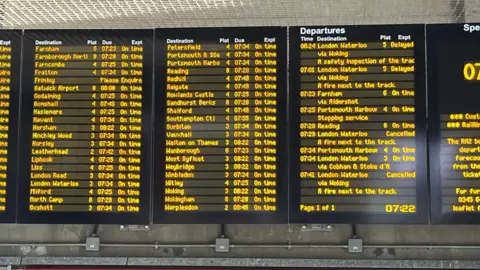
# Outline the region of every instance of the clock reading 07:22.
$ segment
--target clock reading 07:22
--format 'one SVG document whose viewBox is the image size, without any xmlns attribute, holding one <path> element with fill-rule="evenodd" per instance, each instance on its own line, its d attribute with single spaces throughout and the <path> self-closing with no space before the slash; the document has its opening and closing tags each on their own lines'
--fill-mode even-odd
<svg viewBox="0 0 480 270">
<path fill-rule="evenodd" d="M 299 66 L 293 66 L 299 74 L 292 81 L 291 89 L 296 90 L 298 103 L 293 103 L 298 123 L 299 146 L 295 149 L 300 163 L 297 177 L 300 185 L 300 193 L 298 209 L 300 217 L 310 213 L 357 213 L 373 215 L 396 213 L 410 215 L 417 213 L 417 160 L 416 79 L 415 75 L 418 46 L 414 33 L 383 27 L 339 27 L 337 32 L 325 28 L 302 27 L 294 29 L 296 43 L 290 47 L 299 51 L 291 57 L 298 57 Z"/>
</svg>

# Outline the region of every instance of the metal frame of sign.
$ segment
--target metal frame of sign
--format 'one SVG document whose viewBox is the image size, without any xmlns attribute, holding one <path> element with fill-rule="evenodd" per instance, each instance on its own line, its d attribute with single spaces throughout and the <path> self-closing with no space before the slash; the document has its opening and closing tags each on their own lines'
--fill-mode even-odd
<svg viewBox="0 0 480 270">
<path fill-rule="evenodd" d="M 480 41 L 480 28 L 472 33 L 465 30 L 465 24 L 420 24 L 416 25 L 385 25 L 329 26 L 347 29 L 347 37 L 354 40 L 367 41 L 375 39 L 381 34 L 411 34 L 415 42 L 415 85 L 417 185 L 417 212 L 413 214 L 374 214 L 345 212 L 341 213 L 323 212 L 304 213 L 299 211 L 300 199 L 299 157 L 300 137 L 299 131 L 300 83 L 300 27 L 272 27 L 196 28 L 110 30 L 24 30 L 0 30 L 0 39 L 12 39 L 10 121 L 9 125 L 7 187 L 7 210 L 0 213 L 0 223 L 14 223 L 127 224 L 147 224 L 152 221 L 157 224 L 194 223 L 295 223 L 359 223 L 412 224 L 427 223 L 430 214 L 432 224 L 471 224 L 480 223 L 480 216 L 473 212 L 449 214 L 441 214 L 442 198 L 440 151 L 439 147 L 440 139 L 439 86 L 443 74 L 436 69 L 440 62 L 438 49 L 441 40 L 448 42 L 473 36 Z M 166 104 L 166 70 L 165 55 L 167 38 L 192 38 L 201 40 L 207 43 L 220 37 L 246 37 L 260 40 L 265 36 L 276 36 L 278 46 L 278 60 L 277 148 L 277 208 L 276 212 L 164 212 Z M 33 99 L 34 39 L 54 39 L 77 42 L 89 37 L 97 39 L 104 37 L 126 39 L 141 37 L 147 41 L 144 52 L 144 73 L 142 131 L 141 211 L 137 213 L 53 212 L 30 212 L 28 208 Z M 426 81 L 428 77 L 428 107 L 426 95 Z M 428 108 L 428 135 L 426 129 Z"/>
<path fill-rule="evenodd" d="M 20 141 L 25 142 L 20 145 L 20 159 L 18 180 L 19 188 L 18 193 L 23 195 L 18 197 L 18 213 L 17 219 L 19 223 L 48 223 L 55 224 L 59 223 L 76 224 L 148 224 L 150 220 L 151 147 L 151 115 L 152 101 L 151 96 L 153 69 L 153 30 L 142 30 L 134 29 L 132 30 L 26 30 L 24 34 L 23 57 L 24 61 L 23 66 L 21 114 L 21 123 Z M 142 153 L 141 183 L 140 192 L 140 212 L 136 213 L 82 212 L 29 212 L 29 183 L 32 131 L 33 95 L 33 80 L 34 62 L 35 50 L 34 39 L 53 39 L 62 40 L 66 43 L 85 42 L 88 38 L 97 39 L 106 38 L 130 40 L 134 38 L 141 38 L 147 41 L 144 48 L 143 90 L 142 135 L 141 133 Z"/>
<path fill-rule="evenodd" d="M 287 152 L 287 128 L 286 124 L 287 115 L 286 110 L 287 96 L 286 92 L 287 40 L 287 31 L 285 27 L 249 27 L 239 28 L 163 29 L 155 29 L 155 85 L 154 98 L 155 102 L 154 127 L 154 172 L 153 223 L 242 223 L 246 224 L 263 223 L 286 223 L 287 219 L 288 197 L 288 180 L 286 171 L 288 166 L 286 162 Z M 277 66 L 278 72 L 277 89 L 279 95 L 277 101 L 277 203 L 277 210 L 273 212 L 187 212 L 164 212 L 165 162 L 166 89 L 166 39 L 191 38 L 208 43 L 221 37 L 258 39 L 262 43 L 265 36 L 273 36 L 277 38 L 278 51 Z"/>
<path fill-rule="evenodd" d="M 415 46 L 415 108 L 416 112 L 415 121 L 417 170 L 416 195 L 417 201 L 415 214 L 378 214 L 345 212 L 341 213 L 327 212 L 313 212 L 307 213 L 299 211 L 300 205 L 300 163 L 299 159 L 300 137 L 299 127 L 300 117 L 299 111 L 300 107 L 300 27 L 291 27 L 289 39 L 290 66 L 289 99 L 290 153 L 289 157 L 290 171 L 290 223 L 417 223 L 427 223 L 428 219 L 427 187 L 426 122 L 426 107 L 425 66 L 425 50 L 424 25 L 362 25 L 360 26 L 327 26 L 331 28 L 345 28 L 348 37 L 353 41 L 368 41 L 372 40 L 379 41 L 380 34 L 405 35 L 412 35 Z M 316 26 L 307 26 L 312 29 Z"/>
</svg>

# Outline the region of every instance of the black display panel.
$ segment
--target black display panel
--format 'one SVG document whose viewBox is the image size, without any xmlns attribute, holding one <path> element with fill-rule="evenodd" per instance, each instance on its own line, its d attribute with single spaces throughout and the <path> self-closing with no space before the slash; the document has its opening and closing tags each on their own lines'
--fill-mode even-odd
<svg viewBox="0 0 480 270">
<path fill-rule="evenodd" d="M 430 173 L 431 207 L 431 215 L 432 223 L 460 223 L 467 224 L 480 223 L 480 113 L 478 102 L 480 95 L 480 53 L 478 49 L 480 42 L 480 24 L 453 24 L 449 25 L 427 25 L 427 59 L 429 114 L 429 151 Z"/>
<path fill-rule="evenodd" d="M 18 120 L 19 101 L 18 100 L 20 92 L 21 44 L 21 31 L 0 31 L 0 223 L 15 223 L 17 199 L 16 193 L 17 189 L 16 174 L 17 170 Z"/>
<path fill-rule="evenodd" d="M 286 28 L 209 28 L 203 29 L 157 29 L 155 51 L 156 70 L 155 91 L 154 176 L 154 223 L 285 223 L 287 219 L 287 202 L 286 149 Z"/>
<path fill-rule="evenodd" d="M 422 223 L 428 220 L 426 153 L 426 130 L 424 25 L 389 25 L 385 26 L 314 26 L 290 28 L 290 113 L 290 211 L 290 222 L 295 223 Z"/>
<path fill-rule="evenodd" d="M 35 30 L 25 31 L 23 51 L 22 108 L 20 175 L 18 221 L 24 223 L 79 223 L 146 224 L 150 221 L 151 101 L 153 54 L 153 30 Z"/>
</svg>

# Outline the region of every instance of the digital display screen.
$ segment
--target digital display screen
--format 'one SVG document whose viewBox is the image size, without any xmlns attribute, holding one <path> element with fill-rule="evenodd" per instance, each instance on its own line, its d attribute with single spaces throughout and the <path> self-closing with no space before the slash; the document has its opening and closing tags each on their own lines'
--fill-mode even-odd
<svg viewBox="0 0 480 270">
<path fill-rule="evenodd" d="M 149 223 L 150 187 L 150 119 L 153 54 L 153 30 L 75 31 L 40 31 L 25 31 L 23 51 L 23 70 L 20 189 L 18 221 L 26 223 L 98 223 L 135 224 Z"/>
<path fill-rule="evenodd" d="M 458 223 L 471 224 L 480 222 L 480 109 L 478 102 L 480 95 L 480 52 L 477 48 L 480 44 L 480 24 L 452 24 L 450 25 L 427 25 L 428 96 L 429 106 L 429 134 L 431 209 L 432 223 Z"/>
<path fill-rule="evenodd" d="M 290 223 L 323 222 L 350 223 L 419 223 L 428 221 L 426 194 L 426 131 L 424 25 L 390 25 L 386 26 L 362 26 L 290 27 L 290 133 Z"/>
<path fill-rule="evenodd" d="M 156 31 L 156 70 L 154 91 L 156 106 L 155 118 L 154 199 L 154 223 L 286 223 L 287 209 L 286 148 L 286 28 L 218 28 L 214 29 L 173 29 Z"/>
<path fill-rule="evenodd" d="M 0 31 L 0 223 L 14 223 L 16 211 L 16 174 L 18 135 L 18 101 L 20 90 L 21 31 Z"/>
</svg>

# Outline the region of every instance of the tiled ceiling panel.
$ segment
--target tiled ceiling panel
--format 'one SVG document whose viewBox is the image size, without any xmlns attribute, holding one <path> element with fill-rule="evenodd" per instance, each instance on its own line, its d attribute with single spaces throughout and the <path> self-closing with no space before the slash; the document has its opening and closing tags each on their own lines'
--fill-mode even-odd
<svg viewBox="0 0 480 270">
<path fill-rule="evenodd" d="M 476 0 L 0 0 L 0 27 L 9 29 L 14 28 L 135 28 L 173 27 L 240 26 L 265 26 L 357 24 L 435 23 L 452 22 L 461 19 L 459 15 L 465 7 L 470 7 L 463 14 L 479 12 L 480 3 Z"/>
</svg>

